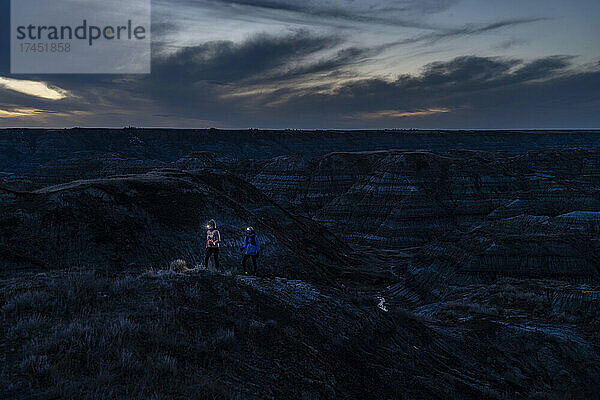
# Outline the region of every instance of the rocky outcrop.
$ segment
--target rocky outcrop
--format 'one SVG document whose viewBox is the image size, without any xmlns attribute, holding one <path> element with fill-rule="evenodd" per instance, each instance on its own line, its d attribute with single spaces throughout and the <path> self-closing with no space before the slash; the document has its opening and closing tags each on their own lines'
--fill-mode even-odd
<svg viewBox="0 0 600 400">
<path fill-rule="evenodd" d="M 456 151 L 440 154 L 423 151 L 398 151 L 355 153 L 333 153 L 304 164 L 293 162 L 267 164 L 252 180 L 253 184 L 267 194 L 299 207 L 343 238 L 359 246 L 392 248 L 418 246 L 433 242 L 453 242 L 470 256 L 467 269 L 505 273 L 576 274 L 588 276 L 597 270 L 592 255 L 595 250 L 595 228 L 588 220 L 593 215 L 585 212 L 600 212 L 600 180 L 596 171 L 600 170 L 600 153 L 578 150 L 547 150 L 514 156 L 503 153 Z M 544 221 L 557 216 L 556 222 L 548 224 Z M 587 256 L 580 251 L 581 246 L 588 248 Z M 572 217 L 557 217 L 562 213 Z M 278 176 L 276 170 L 285 170 Z"/>
</svg>

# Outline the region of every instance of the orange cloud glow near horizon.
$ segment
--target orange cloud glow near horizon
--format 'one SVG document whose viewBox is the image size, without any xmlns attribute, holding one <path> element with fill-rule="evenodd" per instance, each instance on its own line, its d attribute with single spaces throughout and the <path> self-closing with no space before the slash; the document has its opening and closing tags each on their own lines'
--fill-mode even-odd
<svg viewBox="0 0 600 400">
<path fill-rule="evenodd" d="M 367 119 L 399 118 L 423 117 L 432 115 L 437 114 L 448 113 L 452 111 L 447 108 L 429 108 L 424 110 L 411 111 L 393 110 L 383 110 L 374 112 L 364 113 L 360 113 L 355 116 L 356 118 Z"/>
</svg>

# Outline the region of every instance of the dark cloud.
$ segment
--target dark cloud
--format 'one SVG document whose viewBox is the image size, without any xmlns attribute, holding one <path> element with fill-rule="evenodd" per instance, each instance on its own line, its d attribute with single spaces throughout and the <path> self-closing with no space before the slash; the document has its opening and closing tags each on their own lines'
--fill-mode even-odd
<svg viewBox="0 0 600 400">
<path fill-rule="evenodd" d="M 404 75 L 392 82 L 379 79 L 372 79 L 349 83 L 329 93 L 303 93 L 292 98 L 278 109 L 279 115 L 294 115 L 292 110 L 301 110 L 317 124 L 356 127 L 376 126 L 381 127 L 494 127 L 503 128 L 568 126 L 591 127 L 598 123 L 592 110 L 600 104 L 600 95 L 595 89 L 600 83 L 600 71 L 583 72 L 569 71 L 569 56 L 555 56 L 524 63 L 520 60 L 476 57 L 460 57 L 448 62 L 438 62 L 427 65 L 420 76 Z M 379 121 L 361 122 L 357 116 L 388 110 L 408 111 L 446 109 L 451 111 L 422 118 L 384 118 Z M 327 110 L 328 114 L 324 115 L 323 110 Z"/>
<path fill-rule="evenodd" d="M 211 113 L 211 119 L 228 115 L 229 101 L 217 100 L 228 90 L 241 90 L 249 85 L 285 80 L 319 72 L 327 72 L 351 62 L 350 57 L 359 55 L 357 50 L 340 51 L 330 58 L 302 67 L 291 67 L 295 65 L 302 65 L 303 58 L 332 48 L 340 43 L 340 39 L 334 36 L 318 35 L 300 30 L 283 36 L 258 34 L 241 43 L 228 41 L 208 42 L 192 47 L 185 47 L 167 55 L 153 57 L 152 75 L 88 75 L 84 74 L 64 75 L 13 75 L 12 78 L 43 81 L 67 90 L 77 96 L 57 101 L 42 101 L 38 98 L 0 89 L 0 93 L 6 93 L 7 103 L 30 107 L 37 104 L 47 110 L 66 110 L 74 109 L 92 112 L 102 108 L 135 114 L 141 109 L 147 109 L 153 105 L 177 114 L 198 115 L 199 110 L 206 114 Z M 157 115 L 167 115 L 157 111 Z"/>
<path fill-rule="evenodd" d="M 600 71 L 577 71 L 572 69 L 570 56 L 554 56 L 526 62 L 514 59 L 467 56 L 427 65 L 419 75 L 402 75 L 392 81 L 381 79 L 366 79 L 349 82 L 340 86 L 324 81 L 320 86 L 308 88 L 289 86 L 274 91 L 245 96 L 226 96 L 246 89 L 236 85 L 233 91 L 228 87 L 197 79 L 195 75 L 174 85 L 173 79 L 132 82 L 131 92 L 152 101 L 157 110 L 156 115 L 168 115 L 171 122 L 182 118 L 196 118 L 200 120 L 227 121 L 228 125 L 243 126 L 326 128 L 408 127 L 457 128 L 483 128 L 594 127 L 597 122 L 594 111 L 600 104 L 600 94 L 594 89 L 600 86 Z M 247 78 L 246 74 L 224 72 L 225 76 L 238 79 L 235 85 Z M 341 64 L 331 60 L 330 67 L 334 70 Z M 113 96 L 123 97 L 126 93 L 114 93 Z M 338 54 L 333 60 L 345 57 Z M 210 63 L 210 59 L 203 59 L 203 63 Z"/>
<path fill-rule="evenodd" d="M 190 126 L 195 121 L 216 121 L 212 125 L 245 127 L 250 126 L 276 127 L 335 128 L 391 127 L 480 128 L 592 127 L 597 123 L 596 110 L 600 105 L 600 94 L 594 89 L 600 86 L 600 71 L 578 71 L 571 65 L 573 58 L 569 56 L 551 56 L 527 62 L 518 59 L 468 56 L 427 64 L 419 75 L 401 75 L 391 81 L 378 78 L 355 80 L 342 84 L 324 78 L 319 85 L 308 87 L 293 85 L 294 80 L 308 75 L 337 74 L 346 66 L 371 56 L 374 50 L 351 48 L 321 56 L 319 61 L 295 63 L 305 57 L 335 48 L 340 43 L 336 37 L 316 36 L 304 30 L 281 37 L 258 35 L 242 43 L 212 42 L 181 50 L 168 56 L 154 60 L 153 74 L 149 76 L 58 76 L 45 79 L 77 95 L 57 102 L 38 99 L 4 90 L 1 107 L 16 105 L 43 109 L 53 113 L 68 113 L 75 110 L 96 114 L 110 121 L 120 121 L 106 125 L 127 125 L 127 121 L 140 124 L 159 125 L 162 117 L 165 124 Z M 275 82 L 281 84 L 279 89 L 261 92 L 261 88 L 274 87 Z M 243 91 L 253 91 L 252 95 L 236 96 Z"/>
<path fill-rule="evenodd" d="M 292 61 L 299 61 L 304 57 L 323 50 L 331 48 L 340 42 L 338 38 L 330 36 L 316 36 L 304 30 L 285 36 L 276 36 L 264 34 L 257 35 L 242 43 L 236 43 L 229 41 L 208 42 L 197 46 L 183 48 L 167 56 L 154 59 L 152 68 L 153 72 L 152 79 L 165 80 L 181 80 L 187 83 L 193 83 L 201 80 L 227 84 L 244 80 L 273 69 L 282 68 Z"/>
<path fill-rule="evenodd" d="M 173 53 L 155 59 L 153 65 L 153 78 L 174 77 L 179 81 L 193 82 L 200 80 L 226 84 L 262 75 L 257 83 L 278 80 L 282 81 L 318 73 L 328 73 L 350 67 L 397 45 L 422 42 L 430 44 L 440 40 L 478 34 L 513 26 L 535 22 L 541 20 L 537 18 L 502 21 L 482 26 L 470 26 L 438 33 L 433 33 L 369 48 L 348 47 L 338 50 L 337 54 L 306 63 L 297 63 L 305 56 L 311 55 L 320 51 L 342 45 L 341 38 L 334 36 L 315 36 L 306 31 L 300 31 L 292 35 L 283 36 L 259 35 L 241 43 L 235 43 L 230 41 L 208 42 L 197 46 L 182 48 Z M 289 66 L 289 62 L 296 62 L 296 65 Z M 263 4 L 261 1 L 252 4 Z"/>
<path fill-rule="evenodd" d="M 525 65 L 513 74 L 517 81 L 526 81 L 531 80 L 544 79 L 547 77 L 552 77 L 554 73 L 564 69 L 569 66 L 573 57 L 569 56 L 552 56 L 532 61 Z"/>
<path fill-rule="evenodd" d="M 247 110 L 250 114 L 251 106 L 223 97 L 230 93 L 254 89 L 268 83 L 281 82 L 304 75 L 335 68 L 345 63 L 346 56 L 338 53 L 332 60 L 310 65 L 303 70 L 299 67 L 290 72 L 290 65 L 302 65 L 305 57 L 330 49 L 339 44 L 339 39 L 332 36 L 315 35 L 305 31 L 298 31 L 284 36 L 256 35 L 241 43 L 236 43 L 228 41 L 210 42 L 197 46 L 184 48 L 167 56 L 153 59 L 152 75 L 143 77 L 132 77 L 132 91 L 141 97 L 154 100 L 169 112 L 182 115 L 199 116 L 203 119 L 230 119 L 232 110 Z"/>
</svg>

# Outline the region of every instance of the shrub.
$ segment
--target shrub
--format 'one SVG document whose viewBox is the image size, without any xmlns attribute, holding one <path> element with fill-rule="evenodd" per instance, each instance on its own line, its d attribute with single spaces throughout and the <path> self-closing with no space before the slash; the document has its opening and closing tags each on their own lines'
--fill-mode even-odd
<svg viewBox="0 0 600 400">
<path fill-rule="evenodd" d="M 179 272 L 183 272 L 187 270 L 188 269 L 186 261 L 181 259 L 178 259 L 170 262 L 170 268 L 172 271 Z"/>
</svg>

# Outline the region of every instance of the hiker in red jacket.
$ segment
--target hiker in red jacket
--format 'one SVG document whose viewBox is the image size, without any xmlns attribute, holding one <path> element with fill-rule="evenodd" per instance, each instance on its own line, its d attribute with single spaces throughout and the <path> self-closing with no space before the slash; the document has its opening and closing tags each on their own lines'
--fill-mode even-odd
<svg viewBox="0 0 600 400">
<path fill-rule="evenodd" d="M 219 269 L 219 245 L 221 240 L 220 233 L 217 229 L 215 219 L 211 219 L 207 225 L 207 231 L 206 252 L 204 262 L 204 268 L 208 270 L 208 263 L 211 256 L 214 256 L 214 264 L 216 269 Z"/>
</svg>

